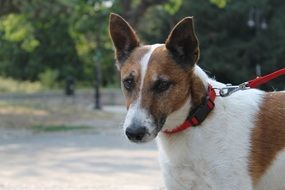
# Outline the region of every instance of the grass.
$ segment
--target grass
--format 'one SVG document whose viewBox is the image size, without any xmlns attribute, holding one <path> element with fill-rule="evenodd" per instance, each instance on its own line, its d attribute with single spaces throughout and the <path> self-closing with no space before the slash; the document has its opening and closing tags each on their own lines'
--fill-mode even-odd
<svg viewBox="0 0 285 190">
<path fill-rule="evenodd" d="M 21 82 L 10 78 L 6 78 L 0 77 L 0 92 L 12 93 L 16 93 L 20 92 L 25 93 L 33 93 L 41 91 L 45 88 L 43 86 L 40 82 L 36 82 L 22 81 Z"/>
<path fill-rule="evenodd" d="M 11 78 L 6 78 L 2 76 L 0 76 L 0 93 L 28 93 L 28 94 L 46 91 L 51 90 L 63 90 L 64 88 L 64 83 L 62 82 L 55 81 L 55 79 L 49 79 L 49 80 L 45 78 L 35 82 L 27 81 L 16 80 Z M 93 91 L 94 90 L 93 83 L 89 82 L 76 81 L 76 90 L 89 90 Z M 101 90 L 108 91 L 116 91 L 120 88 L 120 84 L 116 83 L 101 88 Z"/>
<path fill-rule="evenodd" d="M 115 113 L 102 110 L 101 111 L 95 110 L 87 103 L 81 99 L 77 99 L 74 101 L 69 98 L 64 98 L 58 97 L 48 98 L 42 97 L 44 98 L 16 98 L 0 100 L 0 127 L 4 127 L 16 129 L 18 128 L 25 129 L 23 128 L 30 129 L 35 132 L 65 132 L 96 133 L 100 131 L 113 130 L 117 128 L 120 124 L 123 113 Z"/>
</svg>

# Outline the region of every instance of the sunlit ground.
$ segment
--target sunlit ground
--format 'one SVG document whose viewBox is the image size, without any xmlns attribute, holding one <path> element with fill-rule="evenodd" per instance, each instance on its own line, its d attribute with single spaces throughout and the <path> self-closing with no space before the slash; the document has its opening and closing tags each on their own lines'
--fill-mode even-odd
<svg viewBox="0 0 285 190">
<path fill-rule="evenodd" d="M 122 190 L 126 189 L 147 190 L 154 190 L 162 188 L 161 176 L 159 169 L 157 158 L 157 151 L 154 143 L 143 145 L 132 144 L 127 141 L 122 133 L 120 125 L 122 122 L 125 112 L 124 106 L 105 106 L 103 111 L 94 111 L 91 105 L 87 105 L 78 98 L 66 98 L 62 98 L 34 99 L 23 99 L 19 98 L 15 99 L 2 99 L 0 102 L 0 163 L 0 189 L 64 189 L 68 190 L 79 189 Z"/>
</svg>

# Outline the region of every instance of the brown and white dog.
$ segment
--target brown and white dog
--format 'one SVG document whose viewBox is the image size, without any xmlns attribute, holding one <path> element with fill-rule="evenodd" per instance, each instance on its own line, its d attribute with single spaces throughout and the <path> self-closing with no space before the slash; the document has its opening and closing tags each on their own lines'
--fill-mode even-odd
<svg viewBox="0 0 285 190">
<path fill-rule="evenodd" d="M 123 91 L 126 99 L 126 105 L 128 110 L 124 125 L 125 132 L 130 141 L 138 143 L 152 141 L 156 136 L 160 154 L 160 161 L 167 190 L 206 190 L 210 189 L 219 190 L 285 190 L 285 92 L 276 92 L 268 93 L 254 89 L 237 92 L 227 97 L 217 97 L 215 101 L 215 108 L 199 126 L 189 128 L 174 134 L 163 133 L 175 128 L 185 121 L 191 111 L 200 105 L 208 94 L 208 85 L 221 89 L 225 85 L 209 78 L 197 64 L 199 57 L 199 44 L 194 30 L 192 17 L 187 17 L 180 21 L 170 33 L 164 44 L 146 45 L 141 45 L 136 34 L 129 24 L 118 15 L 111 13 L 109 27 L 110 35 L 116 50 L 116 58 L 121 77 Z"/>
</svg>

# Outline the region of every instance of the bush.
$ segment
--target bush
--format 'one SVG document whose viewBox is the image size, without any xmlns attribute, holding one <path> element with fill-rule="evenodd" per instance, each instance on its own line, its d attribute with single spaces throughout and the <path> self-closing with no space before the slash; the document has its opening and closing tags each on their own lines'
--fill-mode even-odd
<svg viewBox="0 0 285 190">
<path fill-rule="evenodd" d="M 55 70 L 48 69 L 39 75 L 39 79 L 41 83 L 44 87 L 49 89 L 56 88 L 58 86 L 57 81 L 58 75 L 59 77 L 59 72 Z"/>
</svg>

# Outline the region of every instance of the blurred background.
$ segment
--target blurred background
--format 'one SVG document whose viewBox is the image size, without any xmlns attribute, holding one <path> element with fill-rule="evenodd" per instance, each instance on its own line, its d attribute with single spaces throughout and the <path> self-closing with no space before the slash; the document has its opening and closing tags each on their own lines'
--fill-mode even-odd
<svg viewBox="0 0 285 190">
<path fill-rule="evenodd" d="M 199 65 L 212 77 L 224 83 L 238 84 L 261 75 L 283 68 L 285 64 L 285 0 L 244 0 L 240 1 L 220 0 L 77 0 L 0 0 L 0 189 L 113 189 L 161 189 L 162 185 L 157 159 L 157 153 L 154 143 L 143 145 L 134 145 L 127 142 L 122 134 L 120 125 L 125 113 L 124 100 L 119 87 L 120 83 L 115 66 L 112 44 L 108 34 L 108 17 L 111 12 L 118 13 L 133 26 L 144 44 L 163 43 L 172 27 L 183 17 L 194 16 L 196 32 L 200 42 L 201 54 Z M 285 78 L 281 77 L 265 85 L 261 89 L 270 90 L 285 90 Z"/>
</svg>

